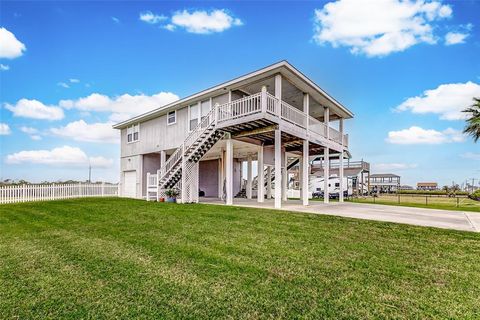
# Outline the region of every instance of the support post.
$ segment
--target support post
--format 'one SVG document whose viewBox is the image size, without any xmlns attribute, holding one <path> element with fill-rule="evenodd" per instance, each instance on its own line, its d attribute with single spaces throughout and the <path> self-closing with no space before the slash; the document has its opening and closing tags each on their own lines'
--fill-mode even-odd
<svg viewBox="0 0 480 320">
<path fill-rule="evenodd" d="M 257 170 L 258 174 L 257 179 L 258 184 L 257 185 L 257 201 L 261 203 L 264 202 L 264 188 L 265 184 L 264 177 L 264 165 L 263 150 L 263 146 L 260 146 L 258 153 Z"/>
<path fill-rule="evenodd" d="M 224 162 L 225 160 L 224 151 L 222 148 L 220 151 L 220 156 L 218 170 L 218 198 L 222 198 L 224 190 L 223 192 L 224 178 L 225 180 L 224 173 Z"/>
<path fill-rule="evenodd" d="M 309 204 L 308 190 L 309 180 L 309 141 L 304 139 L 303 144 L 303 149 L 302 160 L 301 158 L 302 164 L 301 168 L 302 170 L 301 174 L 302 176 L 302 185 L 301 189 L 302 193 L 302 197 L 301 195 L 303 205 L 306 206 Z"/>
<path fill-rule="evenodd" d="M 310 121 L 309 118 L 309 95 L 308 93 L 304 93 L 303 98 L 303 111 L 306 115 L 307 116 L 306 123 L 307 135 L 308 133 Z"/>
<path fill-rule="evenodd" d="M 262 86 L 261 91 L 261 112 L 265 114 L 267 110 L 267 90 L 266 86 Z"/>
<path fill-rule="evenodd" d="M 281 130 L 276 128 L 275 133 L 275 208 L 281 208 L 282 196 L 282 177 L 281 166 L 282 162 L 281 147 Z"/>
<path fill-rule="evenodd" d="M 149 193 L 149 189 L 150 175 L 151 175 L 150 172 L 147 172 L 147 180 L 146 201 L 150 201 Z M 103 194 L 102 195 L 103 197 Z"/>
<path fill-rule="evenodd" d="M 230 138 L 226 140 L 226 204 L 228 205 L 232 205 L 233 203 L 233 140 Z"/>
<path fill-rule="evenodd" d="M 303 176 L 304 178 L 303 171 L 303 156 L 301 157 L 299 159 L 299 169 L 298 173 L 299 185 L 299 196 L 303 203 Z M 303 155 L 303 153 L 301 154 Z"/>
<path fill-rule="evenodd" d="M 163 150 L 161 151 L 160 152 L 160 168 L 165 165 L 166 161 L 166 152 L 167 151 Z"/>
<path fill-rule="evenodd" d="M 157 169 L 157 182 L 156 186 L 157 190 L 156 197 L 156 201 L 159 202 L 160 200 L 160 190 L 161 192 L 160 186 L 161 170 L 160 168 L 158 171 Z"/>
<path fill-rule="evenodd" d="M 329 203 L 329 178 L 330 172 L 329 174 L 330 165 L 329 148 L 325 146 L 324 151 L 324 199 L 324 203 Z"/>
<path fill-rule="evenodd" d="M 282 199 L 283 201 L 287 201 L 287 197 L 288 181 L 287 159 L 287 155 L 285 151 L 284 156 L 284 167 L 282 171 Z"/>
<path fill-rule="evenodd" d="M 246 193 L 247 199 L 251 199 L 252 197 L 252 158 L 250 154 L 247 158 L 247 178 Z"/>
<path fill-rule="evenodd" d="M 278 111 L 278 115 L 281 119 L 281 109 L 282 91 L 282 78 L 281 74 L 277 74 L 276 76 L 275 74 L 275 96 L 277 99 L 278 106 L 277 113 Z"/>
<path fill-rule="evenodd" d="M 339 202 L 344 202 L 344 182 L 343 184 L 344 178 L 344 168 L 343 161 L 344 153 L 343 148 L 342 146 L 342 150 L 340 153 L 339 173 L 339 177 L 340 181 L 339 185 L 340 189 L 339 194 Z M 348 181 L 347 183 L 347 195 L 348 193 Z"/>
<path fill-rule="evenodd" d="M 185 149 L 185 144 L 183 144 L 182 147 L 182 155 L 181 153 L 182 161 L 182 167 L 181 186 L 181 203 L 187 203 L 187 189 L 186 171 Z"/>
<path fill-rule="evenodd" d="M 272 197 L 272 170 L 271 166 L 267 166 L 267 199 L 271 199 Z"/>
<path fill-rule="evenodd" d="M 326 138 L 329 139 L 330 139 L 330 135 L 329 116 L 329 109 L 328 107 L 324 107 L 324 122 L 326 130 Z"/>
<path fill-rule="evenodd" d="M 344 190 L 343 192 L 344 186 L 344 182 L 343 184 L 344 178 L 344 167 L 343 163 L 344 153 L 344 133 L 343 135 L 344 129 L 343 122 L 343 118 L 339 118 L 339 130 L 341 137 L 341 144 L 342 149 L 340 153 L 339 173 L 340 181 L 339 180 L 340 184 L 339 183 L 340 188 L 339 197 L 339 202 L 344 202 Z M 348 180 L 347 182 L 347 196 L 348 194 Z"/>
</svg>

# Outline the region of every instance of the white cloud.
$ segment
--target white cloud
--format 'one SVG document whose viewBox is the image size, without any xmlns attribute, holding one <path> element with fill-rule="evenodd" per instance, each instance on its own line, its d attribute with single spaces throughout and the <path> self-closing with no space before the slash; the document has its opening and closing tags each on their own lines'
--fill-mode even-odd
<svg viewBox="0 0 480 320">
<path fill-rule="evenodd" d="M 71 83 L 78 83 L 81 81 L 78 79 L 74 78 L 70 78 L 69 81 Z"/>
<path fill-rule="evenodd" d="M 388 136 L 386 139 L 387 142 L 394 144 L 401 144 L 405 145 L 414 144 L 440 144 L 445 143 L 460 142 L 464 141 L 465 137 L 461 131 L 450 128 L 442 131 L 438 131 L 433 129 L 424 129 L 417 126 L 413 126 L 409 128 L 397 131 L 392 131 L 388 132 Z"/>
<path fill-rule="evenodd" d="M 13 112 L 14 116 L 21 117 L 37 119 L 52 120 L 61 120 L 64 116 L 64 112 L 60 107 L 56 106 L 48 106 L 37 100 L 21 99 L 14 105 L 6 103 L 5 108 Z"/>
<path fill-rule="evenodd" d="M 58 84 L 57 82 L 57 85 L 62 87 L 65 88 L 70 88 L 70 87 L 67 83 L 63 82 L 59 82 Z"/>
<path fill-rule="evenodd" d="M 8 71 L 10 68 L 8 65 L 0 64 L 0 71 Z"/>
<path fill-rule="evenodd" d="M 176 26 L 172 24 L 168 24 L 161 27 L 169 31 L 174 31 L 176 28 Z"/>
<path fill-rule="evenodd" d="M 394 52 L 399 52 L 419 43 L 434 44 L 437 40 L 434 34 L 435 22 L 442 19 L 451 17 L 452 13 L 450 6 L 442 4 L 438 1 L 425 1 L 421 0 L 415 1 L 384 0 L 378 1 L 339 0 L 334 2 L 329 2 L 320 10 L 315 10 L 314 23 L 314 40 L 319 44 L 329 43 L 334 47 L 344 46 L 349 47 L 351 52 L 364 54 L 371 57 L 376 56 L 384 56 Z"/>
<path fill-rule="evenodd" d="M 466 152 L 468 153 L 461 154 L 461 157 L 467 159 L 476 160 L 480 161 L 480 153 Z"/>
<path fill-rule="evenodd" d="M 119 143 L 119 132 L 112 128 L 113 123 L 96 123 L 88 124 L 83 120 L 80 120 L 69 123 L 65 126 L 57 128 L 51 128 L 50 131 L 54 135 L 79 141 L 95 142 L 100 143 Z"/>
<path fill-rule="evenodd" d="M 29 135 L 32 140 L 40 140 L 42 139 L 40 135 L 39 136 L 38 131 L 36 128 L 23 126 L 19 129 L 23 132 Z"/>
<path fill-rule="evenodd" d="M 414 113 L 421 114 L 432 113 L 440 115 L 440 119 L 445 120 L 460 120 L 465 119 L 466 115 L 461 111 L 463 110 L 472 104 L 472 98 L 480 96 L 480 85 L 469 81 L 465 83 L 461 83 L 443 84 L 434 89 L 424 91 L 422 95 L 409 98 L 401 104 L 395 108 L 398 111 L 405 111 L 409 110 Z"/>
<path fill-rule="evenodd" d="M 27 134 L 34 134 L 38 133 L 38 130 L 32 127 L 29 127 L 23 126 L 19 129 L 23 132 Z"/>
<path fill-rule="evenodd" d="M 470 35 L 468 33 L 452 32 L 448 32 L 445 36 L 445 45 L 449 45 L 460 44 L 465 43 L 465 39 Z"/>
<path fill-rule="evenodd" d="M 188 32 L 200 34 L 207 34 L 217 32 L 221 32 L 230 28 L 233 26 L 239 26 L 243 24 L 241 20 L 232 16 L 224 9 L 217 9 L 209 12 L 200 10 L 190 12 L 186 10 L 175 12 L 171 19 L 171 24 L 183 28 Z"/>
<path fill-rule="evenodd" d="M 113 160 L 102 157 L 89 157 L 80 148 L 68 146 L 64 146 L 48 150 L 36 150 L 22 151 L 8 155 L 7 156 L 5 162 L 11 164 L 20 164 L 25 163 L 68 166 L 85 166 L 90 163 L 93 167 L 108 167 L 113 164 Z"/>
<path fill-rule="evenodd" d="M 0 30 L 0 58 L 4 58 L 11 59 L 16 58 L 21 56 L 26 49 L 25 45 L 17 39 L 13 33 L 2 27 Z"/>
<path fill-rule="evenodd" d="M 33 140 L 37 141 L 42 139 L 43 138 L 39 135 L 32 135 L 29 137 Z"/>
<path fill-rule="evenodd" d="M 11 134 L 11 130 L 8 124 L 4 123 L 0 123 L 0 135 L 7 135 Z"/>
<path fill-rule="evenodd" d="M 140 13 L 139 18 L 140 20 L 150 24 L 156 24 L 168 19 L 166 16 L 162 15 L 158 15 L 154 14 L 150 11 L 148 11 Z"/>
<path fill-rule="evenodd" d="M 378 163 L 376 164 L 372 164 L 372 168 L 376 171 L 382 171 L 401 170 L 412 169 L 418 167 L 418 165 L 416 164 L 402 163 Z"/>
<path fill-rule="evenodd" d="M 62 107 L 68 109 L 73 108 L 84 111 L 112 112 L 110 120 L 115 122 L 125 120 L 133 116 L 150 111 L 172 102 L 178 100 L 178 96 L 170 92 L 160 92 L 151 96 L 142 94 L 136 95 L 125 94 L 123 95 L 111 98 L 105 95 L 94 93 L 86 97 L 75 100 L 61 100 L 59 104 Z"/>
<path fill-rule="evenodd" d="M 182 28 L 191 33 L 202 34 L 207 34 L 219 32 L 222 32 L 234 26 L 240 26 L 244 23 L 238 18 L 233 17 L 226 9 L 215 9 L 210 11 L 200 10 L 191 11 L 185 10 L 176 12 L 170 17 L 163 15 L 157 15 L 149 11 L 140 13 L 140 20 L 152 24 L 157 24 L 165 21 L 165 24 L 160 26 L 162 28 L 170 31 L 174 31 L 178 28 Z"/>
<path fill-rule="evenodd" d="M 111 17 L 112 21 L 113 21 L 118 24 L 119 22 L 120 24 L 120 20 L 116 17 L 113 16 Z"/>
</svg>

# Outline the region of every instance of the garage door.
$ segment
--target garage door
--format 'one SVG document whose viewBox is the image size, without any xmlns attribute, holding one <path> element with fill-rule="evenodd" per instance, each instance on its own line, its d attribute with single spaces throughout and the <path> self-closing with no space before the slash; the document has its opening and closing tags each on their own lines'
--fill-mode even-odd
<svg viewBox="0 0 480 320">
<path fill-rule="evenodd" d="M 137 178 L 136 175 L 136 171 L 127 171 L 125 172 L 124 173 L 124 185 L 123 196 L 126 197 L 135 198 L 136 196 L 136 182 Z"/>
</svg>

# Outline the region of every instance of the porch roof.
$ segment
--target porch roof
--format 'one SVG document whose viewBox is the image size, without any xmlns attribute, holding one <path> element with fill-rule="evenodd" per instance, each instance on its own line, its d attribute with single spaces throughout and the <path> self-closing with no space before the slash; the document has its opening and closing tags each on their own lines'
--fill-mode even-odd
<svg viewBox="0 0 480 320">
<path fill-rule="evenodd" d="M 228 91 L 237 89 L 251 82 L 258 81 L 267 77 L 280 73 L 288 80 L 300 88 L 306 93 L 309 93 L 312 98 L 320 102 L 324 105 L 332 109 L 331 113 L 338 114 L 347 119 L 353 117 L 353 113 L 327 93 L 297 69 L 285 60 L 282 61 L 223 83 L 186 97 L 132 118 L 114 125 L 113 128 L 118 129 L 124 128 L 131 124 L 152 119 L 167 113 L 167 112 L 178 109 L 187 105 L 192 102 L 207 98 L 213 95 L 219 95 Z"/>
</svg>

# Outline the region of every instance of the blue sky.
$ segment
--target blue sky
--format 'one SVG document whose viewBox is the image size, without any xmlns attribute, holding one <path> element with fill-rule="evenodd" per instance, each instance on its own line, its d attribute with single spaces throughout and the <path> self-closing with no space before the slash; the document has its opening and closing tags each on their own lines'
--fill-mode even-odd
<svg viewBox="0 0 480 320">
<path fill-rule="evenodd" d="M 35 181 L 64 179 L 86 179 L 88 163 L 93 165 L 93 180 L 118 181 L 119 151 L 118 139 L 109 126 L 114 122 L 195 92 L 278 61 L 286 59 L 355 113 L 355 118 L 346 122 L 353 159 L 363 159 L 371 163 L 375 172 L 393 172 L 401 175 L 404 183 L 413 185 L 418 181 L 437 181 L 441 184 L 461 183 L 467 178 L 480 178 L 480 146 L 461 134 L 464 124 L 459 111 L 469 104 L 473 95 L 480 96 L 480 43 L 478 17 L 480 1 L 413 1 L 401 3 L 394 0 L 365 2 L 342 0 L 327 2 L 144 2 L 2 2 L 0 13 L 0 144 L 1 150 L 0 177 Z"/>
</svg>

